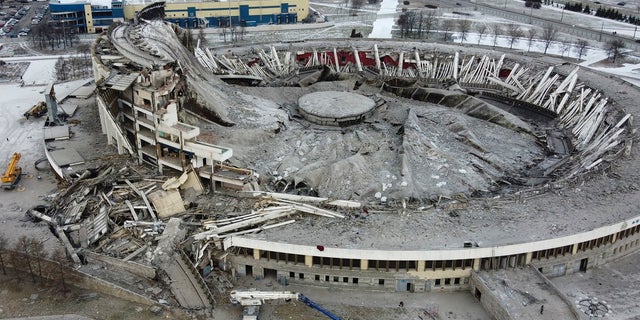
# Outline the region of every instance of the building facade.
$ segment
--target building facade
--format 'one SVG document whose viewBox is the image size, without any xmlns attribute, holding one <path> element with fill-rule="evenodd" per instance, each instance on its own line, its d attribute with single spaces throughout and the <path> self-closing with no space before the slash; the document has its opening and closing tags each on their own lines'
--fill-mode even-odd
<svg viewBox="0 0 640 320">
<path fill-rule="evenodd" d="M 262 240 L 239 236 L 225 238 L 224 249 L 235 251 L 237 255 L 229 255 L 223 266 L 240 276 L 277 279 L 280 283 L 303 283 L 321 286 L 339 286 L 347 288 L 402 292 L 422 292 L 462 290 L 476 290 L 470 281 L 473 271 L 517 268 L 532 265 L 545 275 L 551 277 L 585 271 L 589 268 L 601 265 L 637 251 L 640 244 L 640 215 L 631 219 L 593 230 L 568 236 L 538 241 L 499 246 L 417 251 L 333 248 L 325 246 L 320 250 L 315 246 L 302 245 Z"/>
<path fill-rule="evenodd" d="M 203 1 L 183 2 L 167 2 L 165 6 L 166 20 L 185 28 L 252 26 L 271 24 L 293 24 L 305 18 L 308 14 L 309 0 L 245 0 L 243 1 L 208 2 Z M 52 21 L 61 23 L 73 30 L 80 33 L 100 33 L 115 21 L 132 20 L 138 12 L 148 5 L 148 3 L 136 2 L 111 1 L 111 7 L 94 5 L 89 2 L 81 1 L 70 3 L 63 3 L 59 1 L 51 1 L 49 5 Z"/>
<path fill-rule="evenodd" d="M 94 5 L 88 2 L 81 1 L 72 3 L 63 3 L 50 1 L 49 6 L 52 22 L 60 24 L 74 32 L 81 33 L 99 33 L 106 29 L 115 21 L 124 21 L 123 1 L 112 1 L 111 7 Z"/>
</svg>

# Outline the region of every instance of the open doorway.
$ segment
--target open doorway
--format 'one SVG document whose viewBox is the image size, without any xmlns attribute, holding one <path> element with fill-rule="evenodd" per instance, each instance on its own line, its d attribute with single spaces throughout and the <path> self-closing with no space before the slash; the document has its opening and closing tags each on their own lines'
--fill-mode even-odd
<svg viewBox="0 0 640 320">
<path fill-rule="evenodd" d="M 253 276 L 253 266 L 249 265 L 247 265 L 246 264 L 245 269 L 246 276 Z"/>
<path fill-rule="evenodd" d="M 264 278 L 267 279 L 269 278 L 275 280 L 277 279 L 277 271 L 274 269 L 272 269 L 264 268 Z"/>
<path fill-rule="evenodd" d="M 588 265 L 588 258 L 585 258 L 580 261 L 580 271 L 585 272 L 587 271 Z"/>
<path fill-rule="evenodd" d="M 481 295 L 482 295 L 480 290 L 477 287 L 475 290 L 475 297 L 479 300 L 477 301 L 481 301 Z"/>
<path fill-rule="evenodd" d="M 414 284 L 412 282 L 408 282 L 406 285 L 406 290 L 410 292 L 414 292 L 415 291 L 414 287 Z"/>
</svg>

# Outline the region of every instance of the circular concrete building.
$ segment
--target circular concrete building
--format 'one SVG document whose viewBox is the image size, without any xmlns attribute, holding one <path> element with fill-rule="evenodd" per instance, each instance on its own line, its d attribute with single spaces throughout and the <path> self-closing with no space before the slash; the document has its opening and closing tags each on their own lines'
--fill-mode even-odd
<svg viewBox="0 0 640 320">
<path fill-rule="evenodd" d="M 305 119 L 314 123 L 322 125 L 339 126 L 346 126 L 358 123 L 365 119 L 375 110 L 376 102 L 368 97 L 358 94 L 349 92 L 329 91 L 321 91 L 307 94 L 299 98 L 298 102 L 299 106 L 299 111 Z"/>
</svg>

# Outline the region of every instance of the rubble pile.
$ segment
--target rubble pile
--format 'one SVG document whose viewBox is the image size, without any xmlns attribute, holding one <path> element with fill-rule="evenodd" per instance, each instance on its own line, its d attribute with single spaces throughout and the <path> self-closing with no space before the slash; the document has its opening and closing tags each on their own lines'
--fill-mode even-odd
<svg viewBox="0 0 640 320">
<path fill-rule="evenodd" d="M 51 197 L 51 206 L 31 209 L 27 214 L 34 219 L 46 221 L 64 243 L 69 255 L 79 265 L 89 256 L 94 257 L 107 256 L 125 263 L 132 261 L 157 270 L 160 279 L 165 281 L 179 305 L 191 309 L 212 308 L 216 302 L 208 288 L 214 288 L 217 293 L 225 292 L 231 285 L 231 281 L 223 274 L 210 272 L 225 267 L 222 241 L 228 236 L 256 233 L 293 223 L 301 215 L 310 215 L 322 218 L 341 219 L 346 215 L 330 208 L 348 210 L 361 208 L 357 202 L 254 191 L 215 195 L 216 197 L 234 199 L 239 206 L 228 207 L 226 211 L 210 211 L 207 206 L 199 206 L 211 201 L 195 171 L 191 169 L 176 177 L 166 177 L 123 161 L 115 161 L 83 173 L 69 186 Z M 237 211 L 238 207 L 252 208 L 249 212 Z M 203 274 L 210 277 L 205 281 Z"/>
</svg>

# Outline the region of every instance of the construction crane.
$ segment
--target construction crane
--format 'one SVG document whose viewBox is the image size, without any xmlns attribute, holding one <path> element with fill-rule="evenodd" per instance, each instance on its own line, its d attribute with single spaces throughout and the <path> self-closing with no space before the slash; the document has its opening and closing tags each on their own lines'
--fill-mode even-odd
<svg viewBox="0 0 640 320">
<path fill-rule="evenodd" d="M 22 169 L 17 165 L 21 157 L 21 153 L 15 152 L 12 157 L 5 173 L 1 179 L 3 189 L 9 190 L 14 189 L 16 185 L 19 180 L 22 173 Z"/>
<path fill-rule="evenodd" d="M 27 120 L 31 117 L 35 117 L 37 118 L 42 116 L 47 113 L 47 106 L 45 102 L 44 101 L 40 101 L 31 108 L 26 112 L 25 111 L 24 116 Z"/>
<path fill-rule="evenodd" d="M 230 296 L 231 301 L 234 305 L 238 303 L 244 307 L 243 314 L 243 320 L 257 320 L 258 318 L 259 306 L 263 304 L 267 300 L 273 300 L 282 299 L 288 301 L 294 299 L 302 302 L 308 306 L 322 313 L 331 319 L 336 320 L 342 320 L 342 319 L 300 293 L 285 291 L 280 292 L 274 291 L 253 291 L 231 291 Z"/>
</svg>

